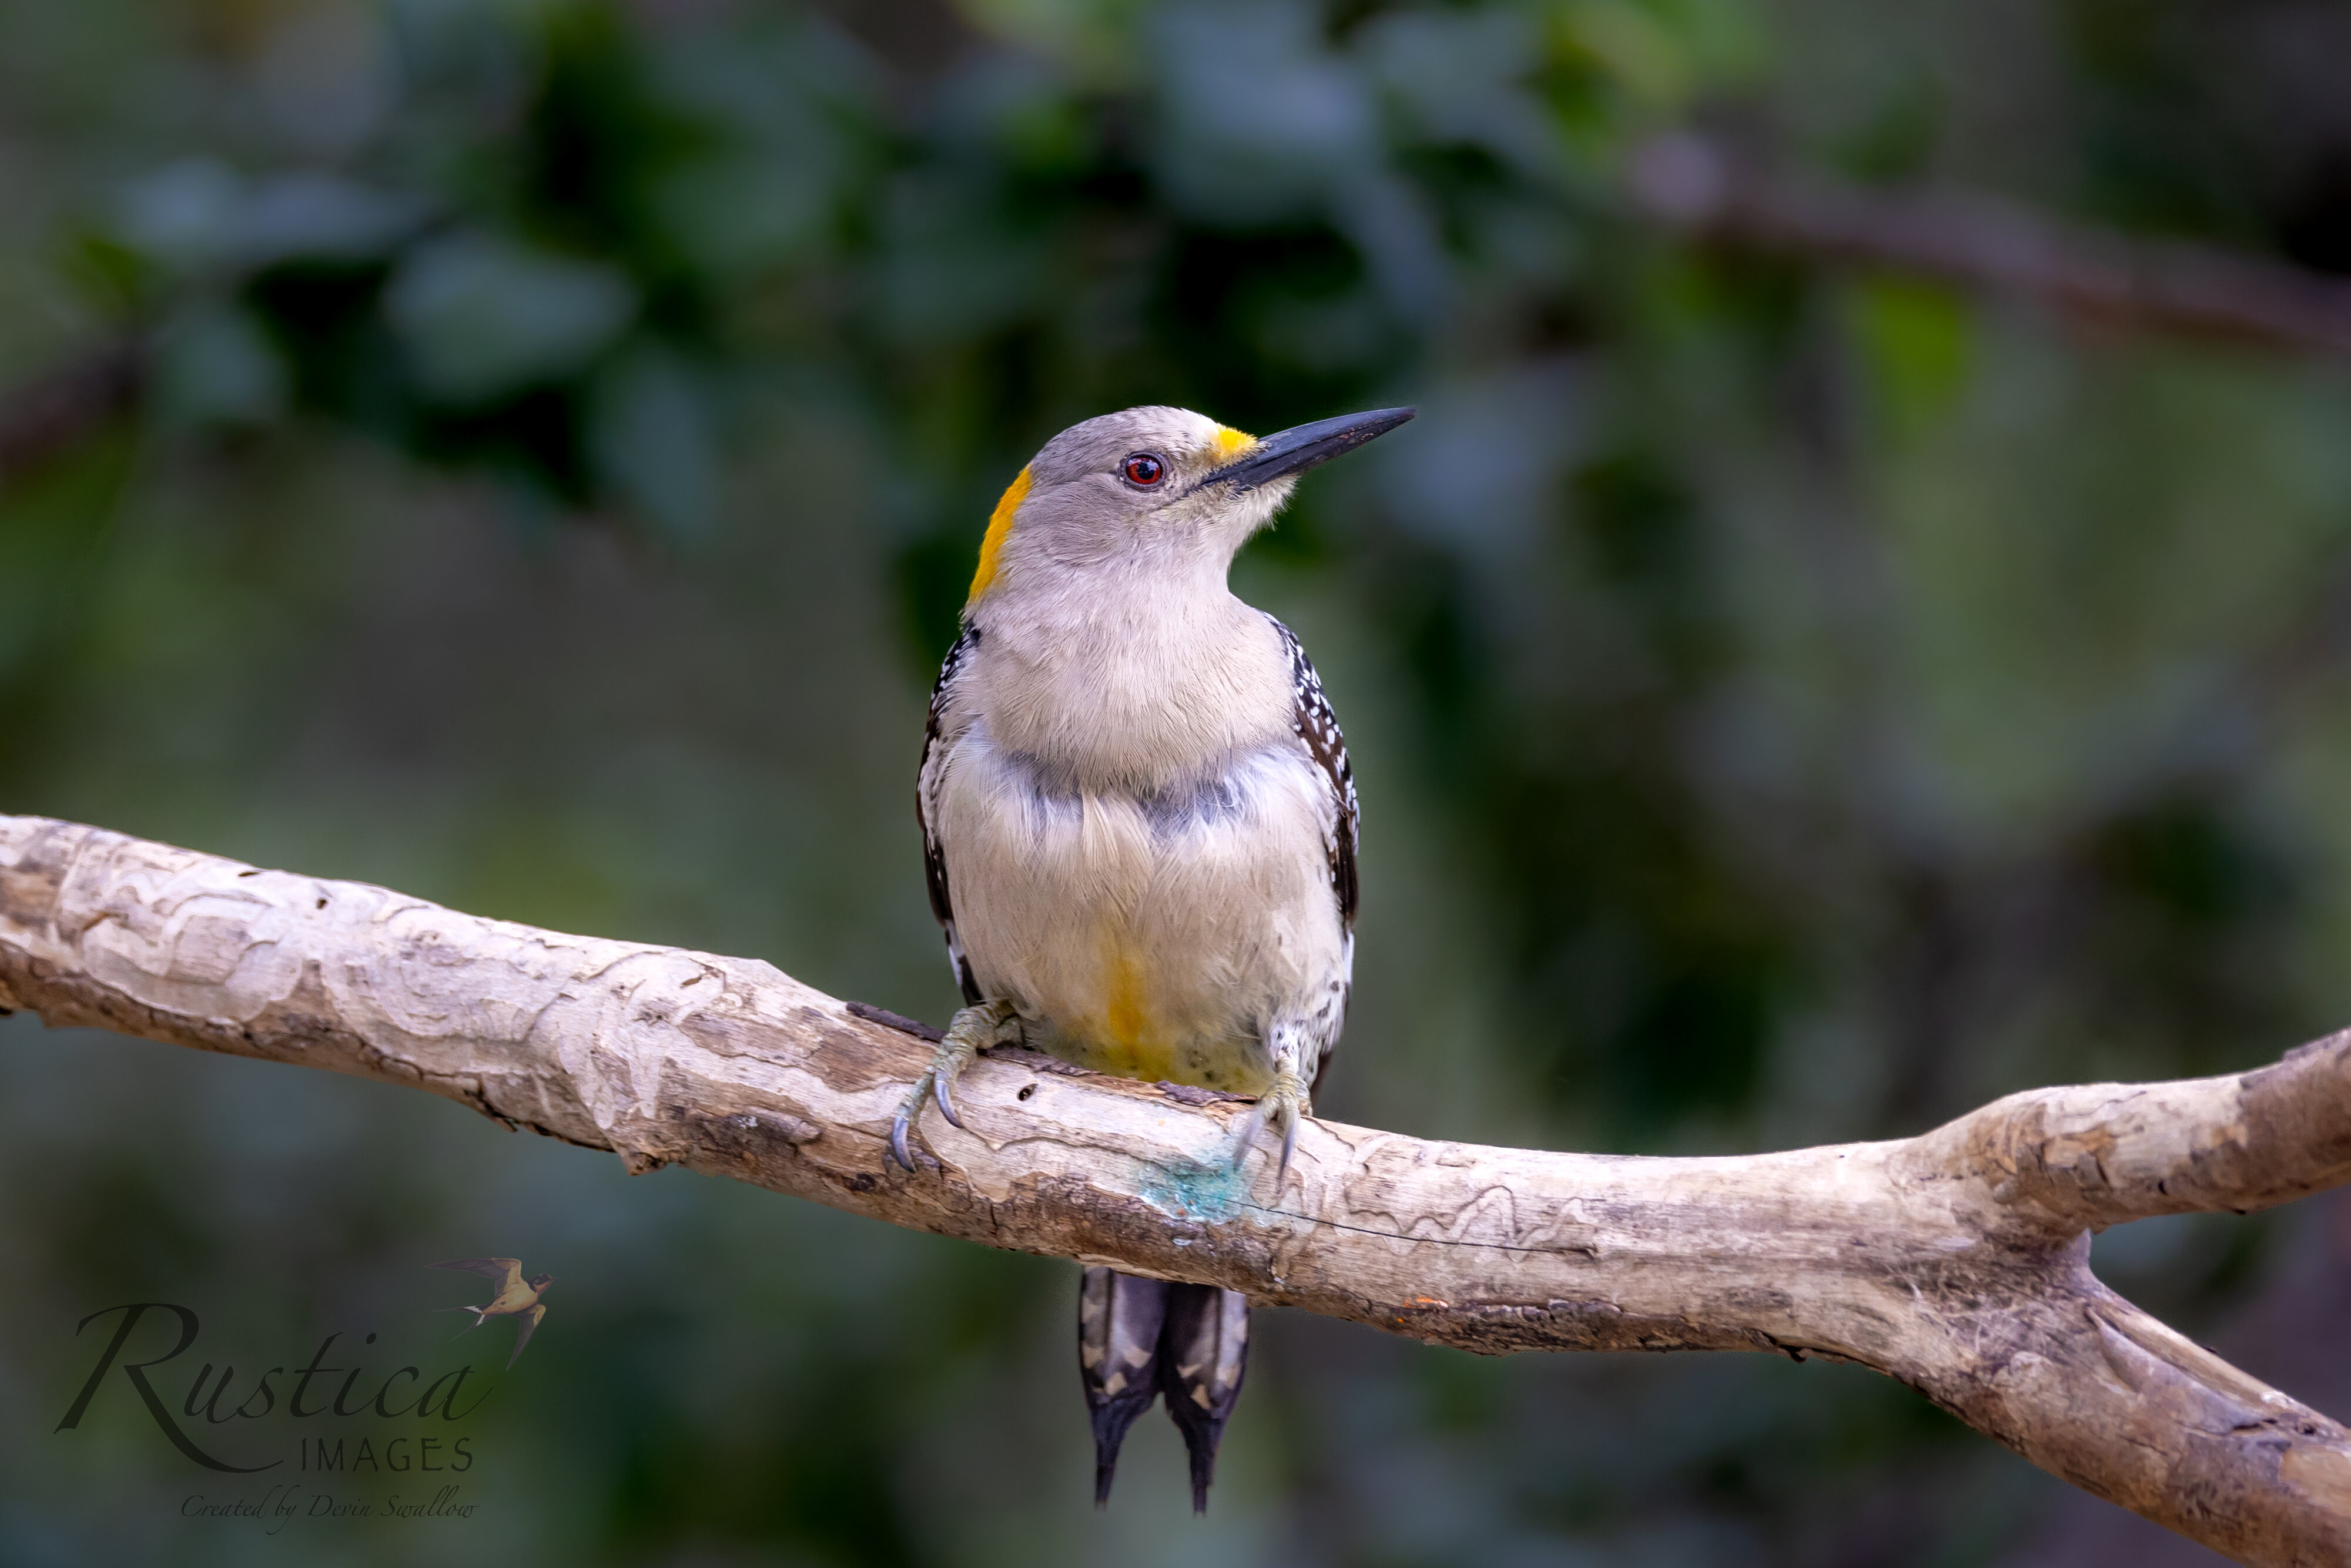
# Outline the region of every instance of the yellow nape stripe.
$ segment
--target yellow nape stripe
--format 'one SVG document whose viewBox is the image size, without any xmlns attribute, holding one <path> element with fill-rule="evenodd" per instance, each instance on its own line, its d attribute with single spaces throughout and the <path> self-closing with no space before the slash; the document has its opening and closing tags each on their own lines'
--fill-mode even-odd
<svg viewBox="0 0 2351 1568">
<path fill-rule="evenodd" d="M 1257 444 L 1257 437 L 1218 423 L 1211 439 L 1217 461 L 1220 464 L 1228 462 Z"/>
<path fill-rule="evenodd" d="M 976 601 L 989 587 L 997 575 L 1000 549 L 1009 531 L 1014 517 L 1031 486 L 1029 468 L 1024 467 L 1000 497 L 992 513 L 980 548 L 976 573 L 971 584 L 969 599 Z"/>
</svg>

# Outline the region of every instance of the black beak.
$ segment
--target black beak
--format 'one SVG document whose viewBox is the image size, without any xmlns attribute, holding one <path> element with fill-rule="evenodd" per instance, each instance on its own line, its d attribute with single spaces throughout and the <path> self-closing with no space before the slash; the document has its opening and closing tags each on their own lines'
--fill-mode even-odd
<svg viewBox="0 0 2351 1568">
<path fill-rule="evenodd" d="M 1300 474 L 1363 444 L 1416 417 L 1416 408 L 1402 407 L 1355 413 L 1293 427 L 1264 438 L 1239 457 L 1205 476 L 1199 485 L 1229 484 L 1236 494 L 1245 493 L 1274 480 Z"/>
</svg>

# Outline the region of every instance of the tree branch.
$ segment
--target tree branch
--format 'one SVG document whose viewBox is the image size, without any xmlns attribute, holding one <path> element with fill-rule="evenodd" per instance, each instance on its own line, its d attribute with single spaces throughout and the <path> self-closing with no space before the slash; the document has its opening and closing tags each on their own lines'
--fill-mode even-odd
<svg viewBox="0 0 2351 1568">
<path fill-rule="evenodd" d="M 1262 1149 L 1231 1167 L 1246 1110 L 1228 1097 L 1094 1077 L 1028 1051 L 1001 1051 L 974 1067 L 958 1093 L 969 1132 L 925 1118 L 935 1165 L 910 1177 L 884 1160 L 889 1119 L 930 1048 L 880 1011 L 834 1000 L 757 961 L 546 932 L 465 915 L 376 887 L 290 875 L 48 819 L 0 816 L 0 1006 L 177 1044 L 334 1070 L 433 1091 L 501 1121 L 621 1155 L 633 1171 L 673 1162 L 917 1229 L 1229 1287 L 1273 1301 L 1474 1351 L 1741 1349 L 1839 1357 L 1886 1373 L 2060 1477 L 2250 1563 L 2314 1564 L 2351 1561 L 2351 1433 L 2208 1354 L 2104 1288 L 2088 1271 L 2088 1228 L 2158 1214 L 2264 1207 L 2351 1180 L 2351 1033 L 2313 1044 L 2262 1070 L 2204 1081 L 2026 1092 L 1916 1138 L 1736 1157 L 1673 1159 L 1558 1154 L 1435 1142 L 1311 1121 L 1278 1193 Z"/>
<path fill-rule="evenodd" d="M 2285 264 L 2200 245 L 2140 240 L 2053 220 L 2016 204 L 1978 195 L 1928 192 L 1877 192 L 1828 181 L 1768 172 L 1707 138 L 1685 132 L 1663 137 L 1636 151 L 1628 166 L 1627 191 L 1635 204 L 1653 218 L 1712 243 L 1923 274 L 1959 285 L 2022 296 L 2073 314 L 2137 328 L 2252 340 L 2304 350 L 2351 353 L 2351 282 Z"/>
</svg>

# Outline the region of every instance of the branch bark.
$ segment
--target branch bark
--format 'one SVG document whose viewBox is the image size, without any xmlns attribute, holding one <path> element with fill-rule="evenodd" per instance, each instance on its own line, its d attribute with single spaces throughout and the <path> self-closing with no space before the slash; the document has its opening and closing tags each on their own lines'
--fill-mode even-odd
<svg viewBox="0 0 2351 1568">
<path fill-rule="evenodd" d="M 2063 223 L 2002 200 L 1948 192 L 1879 192 L 1820 179 L 1767 172 L 1706 137 L 1684 131 L 1661 138 L 1638 150 L 1628 163 L 1626 189 L 1635 204 L 1653 218 L 1710 243 L 1923 274 L 1965 287 L 2028 298 L 2070 314 L 2137 329 L 2249 340 L 2308 351 L 2351 353 L 2351 283 L 2294 266 L 2207 246 L 2133 239 L 2116 233 Z"/>
<path fill-rule="evenodd" d="M 328 1069 L 434 1092 L 501 1122 L 620 1154 L 634 1171 L 673 1163 L 934 1233 L 1242 1290 L 1251 1296 L 1469 1350 L 1750 1350 L 1851 1360 L 1896 1378 L 2055 1475 L 2251 1564 L 2351 1562 L 2351 1433 L 2222 1362 L 2102 1287 L 2087 1268 L 2089 1231 L 2151 1215 L 2262 1208 L 2351 1180 L 2351 1031 L 2252 1071 L 2203 1081 L 2033 1090 L 1911 1139 L 1723 1158 L 1609 1157 L 1441 1143 L 1311 1121 L 1279 1191 L 1261 1150 L 1230 1166 L 1245 1108 L 1228 1096 L 1093 1077 L 1029 1051 L 1000 1051 L 974 1067 L 958 1093 L 969 1131 L 925 1119 L 934 1163 L 908 1176 L 884 1160 L 889 1119 L 929 1053 L 914 1025 L 822 995 L 758 961 L 553 933 L 467 915 L 380 888 L 278 873 L 49 819 L 0 816 L 0 1007 L 182 1045 Z"/>
</svg>

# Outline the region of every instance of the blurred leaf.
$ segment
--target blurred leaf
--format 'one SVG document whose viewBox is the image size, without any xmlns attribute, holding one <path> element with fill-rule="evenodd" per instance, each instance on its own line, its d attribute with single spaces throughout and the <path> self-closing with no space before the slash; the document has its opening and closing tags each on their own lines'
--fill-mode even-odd
<svg viewBox="0 0 2351 1568">
<path fill-rule="evenodd" d="M 1947 288 L 1884 277 L 1858 279 L 1851 287 L 1851 308 L 1862 353 L 1879 405 L 1897 437 L 1912 436 L 1947 412 L 1966 388 L 1970 366 L 1971 312 L 1968 302 Z"/>
<path fill-rule="evenodd" d="M 451 404 L 474 404 L 580 370 L 617 339 L 639 308 L 635 290 L 619 270 L 546 253 L 495 235 L 464 232 L 422 245 L 403 259 L 385 295 L 385 311 L 426 393 Z"/>
<path fill-rule="evenodd" d="M 169 422 L 190 425 L 263 425 L 283 414 L 289 394 L 287 370 L 275 345 L 248 311 L 230 307 L 184 318 L 159 348 L 156 392 L 160 416 Z"/>
<path fill-rule="evenodd" d="M 697 381 L 686 368 L 660 350 L 648 348 L 621 357 L 599 374 L 589 408 L 590 461 L 601 484 L 681 538 L 705 534 L 712 524 L 716 465 L 716 443 Z"/>
</svg>

